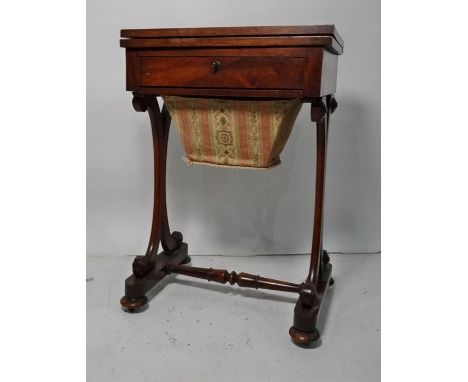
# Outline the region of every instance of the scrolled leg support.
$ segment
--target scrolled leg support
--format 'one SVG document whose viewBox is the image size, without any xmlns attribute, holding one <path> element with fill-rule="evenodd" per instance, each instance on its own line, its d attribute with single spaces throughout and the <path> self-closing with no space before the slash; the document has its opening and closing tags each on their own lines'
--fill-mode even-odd
<svg viewBox="0 0 468 382">
<path fill-rule="evenodd" d="M 300 346 L 309 346 L 320 339 L 320 334 L 317 328 L 317 324 L 322 302 L 325 296 L 328 286 L 334 283 L 331 274 L 332 267 L 328 253 L 322 248 L 323 242 L 323 216 L 327 147 L 330 114 L 336 110 L 337 103 L 334 97 L 330 95 L 314 99 L 311 105 L 311 120 L 316 124 L 317 136 L 317 146 L 315 192 L 314 224 L 309 272 L 305 283 L 310 286 L 310 293 L 306 295 L 301 293 L 294 310 L 294 321 L 289 333 L 293 342 Z"/>
<path fill-rule="evenodd" d="M 177 265 L 189 262 L 190 258 L 187 253 L 187 244 L 183 242 L 183 236 L 179 231 L 170 232 L 168 219 L 166 201 L 166 168 L 167 148 L 171 118 L 165 106 L 160 110 L 156 97 L 134 93 L 132 103 L 135 110 L 139 112 L 148 112 L 151 124 L 153 147 L 154 167 L 154 181 L 153 214 L 151 232 L 146 254 L 135 258 L 132 265 L 133 274 L 125 280 L 125 294 L 120 301 L 122 308 L 128 312 L 132 312 L 143 309 L 147 304 L 148 300 L 145 294 L 165 276 L 163 269 L 168 263 Z M 164 252 L 157 254 L 161 243 Z"/>
</svg>

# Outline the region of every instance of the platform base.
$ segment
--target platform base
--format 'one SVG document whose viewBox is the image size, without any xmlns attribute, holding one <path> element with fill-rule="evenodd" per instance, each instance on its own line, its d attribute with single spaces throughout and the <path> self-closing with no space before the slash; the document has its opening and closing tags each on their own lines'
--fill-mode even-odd
<svg viewBox="0 0 468 382">
<path fill-rule="evenodd" d="M 139 277 L 133 274 L 125 280 L 125 294 L 120 301 L 122 308 L 127 312 L 135 312 L 143 310 L 147 307 L 148 301 L 146 294 L 166 276 L 165 268 L 168 263 L 175 265 L 188 264 L 191 260 L 188 254 L 188 247 L 186 243 L 181 243 L 179 247 L 170 253 L 164 251 L 155 256 L 154 265 L 151 271 L 143 277 Z"/>
</svg>

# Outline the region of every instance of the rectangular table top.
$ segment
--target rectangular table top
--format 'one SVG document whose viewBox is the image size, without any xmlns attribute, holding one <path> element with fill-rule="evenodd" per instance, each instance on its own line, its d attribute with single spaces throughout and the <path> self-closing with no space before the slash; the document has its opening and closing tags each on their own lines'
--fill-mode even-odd
<svg viewBox="0 0 468 382">
<path fill-rule="evenodd" d="M 283 47 L 300 46 L 321 46 L 335 54 L 343 54 L 343 41 L 334 25 L 311 25 L 309 26 L 260 26 L 226 27 L 190 28 L 127 29 L 121 29 L 121 47 L 132 48 L 216 47 L 224 46 L 239 47 L 247 46 L 258 47 L 274 47 L 279 46 Z"/>
</svg>

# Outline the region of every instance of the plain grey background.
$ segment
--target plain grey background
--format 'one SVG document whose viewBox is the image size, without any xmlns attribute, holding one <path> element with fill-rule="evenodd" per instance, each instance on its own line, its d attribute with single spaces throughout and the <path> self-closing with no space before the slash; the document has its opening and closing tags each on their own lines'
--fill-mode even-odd
<svg viewBox="0 0 468 382">
<path fill-rule="evenodd" d="M 131 106 L 131 93 L 125 91 L 125 72 L 124 49 L 119 48 L 119 31 L 123 28 L 201 27 L 216 26 L 335 24 L 345 42 L 344 53 L 339 59 L 337 92 L 338 108 L 332 117 L 328 153 L 324 247 L 331 251 L 350 252 L 372 252 L 380 250 L 380 0 L 313 0 L 295 1 L 239 0 L 235 1 L 187 0 L 156 1 L 88 0 L 87 5 L 87 250 L 89 255 L 135 255 L 144 253 L 150 230 L 152 207 L 152 152 L 150 127 L 147 113 L 136 113 Z M 180 230 L 188 243 L 191 254 L 212 254 L 243 255 L 289 253 L 304 253 L 310 250 L 313 215 L 315 164 L 315 127 L 309 120 L 310 105 L 303 106 L 282 156 L 282 165 L 269 171 L 229 170 L 198 166 L 188 166 L 182 161 L 183 149 L 173 125 L 169 144 L 167 190 L 169 220 L 173 230 Z"/>
</svg>

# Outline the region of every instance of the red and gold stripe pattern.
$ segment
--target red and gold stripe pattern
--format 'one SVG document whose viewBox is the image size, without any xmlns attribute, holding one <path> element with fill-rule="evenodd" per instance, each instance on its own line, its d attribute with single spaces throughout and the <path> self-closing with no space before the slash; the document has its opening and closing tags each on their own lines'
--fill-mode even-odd
<svg viewBox="0 0 468 382">
<path fill-rule="evenodd" d="M 299 99 L 287 100 L 252 101 L 223 99 L 213 99 L 167 96 L 163 96 L 164 101 L 175 123 L 183 144 L 188 163 L 196 163 L 213 165 L 255 168 L 266 168 L 274 166 L 280 163 L 279 156 L 290 134 L 293 125 L 301 106 Z"/>
</svg>

